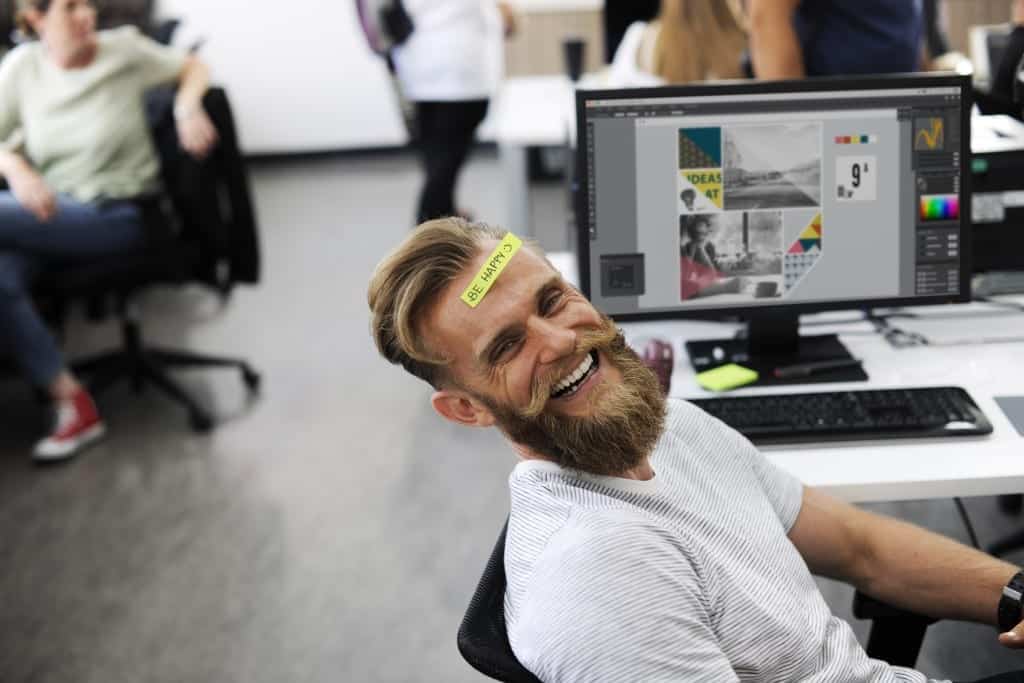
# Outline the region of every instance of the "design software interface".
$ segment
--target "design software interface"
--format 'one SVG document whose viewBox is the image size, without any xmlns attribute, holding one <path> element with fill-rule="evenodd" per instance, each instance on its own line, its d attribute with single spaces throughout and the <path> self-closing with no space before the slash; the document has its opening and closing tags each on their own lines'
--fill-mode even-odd
<svg viewBox="0 0 1024 683">
<path fill-rule="evenodd" d="M 617 98 L 598 92 L 583 99 L 591 300 L 608 314 L 664 313 L 820 302 L 958 296 L 961 280 L 961 89 L 945 86 L 801 92 Z"/>
</svg>

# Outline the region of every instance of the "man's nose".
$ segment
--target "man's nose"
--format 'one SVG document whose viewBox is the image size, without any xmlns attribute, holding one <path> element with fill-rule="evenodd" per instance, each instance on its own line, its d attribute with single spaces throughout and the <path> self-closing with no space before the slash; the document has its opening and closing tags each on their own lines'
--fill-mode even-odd
<svg viewBox="0 0 1024 683">
<path fill-rule="evenodd" d="M 557 361 L 573 353 L 576 347 L 576 334 L 572 329 L 556 324 L 544 318 L 537 316 L 532 319 L 530 324 L 531 332 L 537 336 L 540 345 L 539 362 L 546 364 Z"/>
</svg>

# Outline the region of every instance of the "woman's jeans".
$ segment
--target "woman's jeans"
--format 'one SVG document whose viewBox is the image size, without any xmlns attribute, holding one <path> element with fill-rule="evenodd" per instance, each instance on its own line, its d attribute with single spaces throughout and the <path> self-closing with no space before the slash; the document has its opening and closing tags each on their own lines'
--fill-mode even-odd
<svg viewBox="0 0 1024 683">
<path fill-rule="evenodd" d="M 29 292 L 32 281 L 44 270 L 85 264 L 140 247 L 145 239 L 141 210 L 133 200 L 123 200 L 94 203 L 81 203 L 68 196 L 59 195 L 57 212 L 48 222 L 41 222 L 19 204 L 9 191 L 0 191 L 0 347 L 11 355 L 33 385 L 44 389 L 54 381 L 64 366 L 57 343 L 35 308 Z"/>
</svg>

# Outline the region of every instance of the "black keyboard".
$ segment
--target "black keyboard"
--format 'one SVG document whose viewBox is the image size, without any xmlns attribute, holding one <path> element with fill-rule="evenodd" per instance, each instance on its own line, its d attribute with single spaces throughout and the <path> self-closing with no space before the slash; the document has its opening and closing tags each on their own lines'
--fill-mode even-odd
<svg viewBox="0 0 1024 683">
<path fill-rule="evenodd" d="M 720 419 L 757 444 L 785 444 L 835 441 L 984 435 L 992 432 L 991 424 L 966 391 L 956 387 L 921 388 L 765 395 L 695 399 L 690 402 Z"/>
</svg>

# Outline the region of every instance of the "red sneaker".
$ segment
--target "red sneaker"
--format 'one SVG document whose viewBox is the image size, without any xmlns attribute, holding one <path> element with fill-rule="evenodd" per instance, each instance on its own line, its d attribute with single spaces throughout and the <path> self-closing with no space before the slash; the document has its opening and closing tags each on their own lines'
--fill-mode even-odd
<svg viewBox="0 0 1024 683">
<path fill-rule="evenodd" d="M 56 405 L 56 426 L 52 434 L 38 443 L 32 456 L 36 461 L 49 462 L 71 458 L 86 446 L 100 439 L 105 433 L 105 427 L 99 415 L 91 396 L 82 388 L 71 398 L 58 401 Z"/>
</svg>

